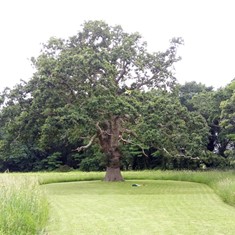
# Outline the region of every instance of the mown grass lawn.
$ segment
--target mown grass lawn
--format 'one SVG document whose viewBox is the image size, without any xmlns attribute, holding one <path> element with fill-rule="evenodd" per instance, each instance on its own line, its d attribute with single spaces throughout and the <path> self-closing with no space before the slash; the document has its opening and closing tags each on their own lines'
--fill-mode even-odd
<svg viewBox="0 0 235 235">
<path fill-rule="evenodd" d="M 62 183 L 43 185 L 41 187 L 46 190 L 51 207 L 51 217 L 47 230 L 49 235 L 69 235 L 92 234 L 103 235 L 118 234 L 122 235 L 143 234 L 143 235 L 162 234 L 198 235 L 235 234 L 235 208 L 225 204 L 208 185 L 189 182 L 153 180 L 129 180 L 121 183 L 110 183 L 98 181 L 78 182 Z M 140 184 L 140 187 L 132 187 L 134 183 Z"/>
</svg>

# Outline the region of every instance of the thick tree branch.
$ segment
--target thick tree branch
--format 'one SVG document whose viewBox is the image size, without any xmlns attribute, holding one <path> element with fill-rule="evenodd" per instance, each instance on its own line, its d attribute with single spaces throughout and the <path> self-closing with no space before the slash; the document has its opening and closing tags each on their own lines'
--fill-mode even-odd
<svg viewBox="0 0 235 235">
<path fill-rule="evenodd" d="M 173 157 L 173 155 L 168 152 L 164 147 L 163 149 L 169 156 Z"/>
<path fill-rule="evenodd" d="M 158 74 L 156 73 L 154 73 L 150 78 L 146 79 L 146 78 L 142 80 L 143 81 L 137 84 L 136 85 L 134 88 L 134 89 L 138 89 L 137 90 L 143 87 L 144 86 L 149 84 L 157 78 L 158 78 Z"/>
<path fill-rule="evenodd" d="M 125 63 L 127 64 L 123 65 L 123 68 L 119 75 L 116 79 L 116 80 L 117 85 L 122 78 L 123 78 L 127 71 L 127 67 L 129 64 L 130 63 Z"/>
<path fill-rule="evenodd" d="M 99 132 L 99 134 L 102 134 L 103 131 L 99 125 L 99 122 L 97 122 L 96 125 L 96 127 Z"/>
<path fill-rule="evenodd" d="M 93 135 L 88 144 L 83 146 L 81 146 L 73 150 L 74 151 L 78 151 L 79 152 L 90 147 L 94 141 L 97 136 L 97 134 L 96 134 L 94 135 Z"/>
<path fill-rule="evenodd" d="M 118 84 L 121 79 L 122 79 L 126 72 L 126 71 L 124 68 L 116 79 L 116 83 Z"/>
<path fill-rule="evenodd" d="M 188 156 L 186 157 L 190 159 L 193 160 L 200 160 L 200 158 L 198 157 L 194 157 Z M 164 147 L 163 149 L 169 156 L 174 157 L 171 153 L 169 153 Z M 183 156 L 185 157 L 187 156 Z"/>
<path fill-rule="evenodd" d="M 112 135 L 112 133 L 108 133 L 108 131 L 102 130 L 100 126 L 99 127 L 99 122 L 97 122 L 96 125 L 97 131 L 98 129 L 99 134 L 103 134 L 104 133 L 110 136 Z M 109 125 L 107 122 L 106 125 Z"/>
<path fill-rule="evenodd" d="M 121 129 L 122 134 L 123 133 L 126 133 L 131 135 L 135 137 L 137 137 L 137 135 L 134 131 L 124 128 L 126 129 Z"/>
</svg>

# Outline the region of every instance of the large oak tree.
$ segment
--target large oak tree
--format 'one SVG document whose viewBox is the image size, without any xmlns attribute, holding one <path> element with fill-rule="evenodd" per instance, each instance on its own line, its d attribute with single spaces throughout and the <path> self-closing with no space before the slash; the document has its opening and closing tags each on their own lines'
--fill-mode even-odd
<svg viewBox="0 0 235 235">
<path fill-rule="evenodd" d="M 131 127 L 135 126 L 141 119 L 140 106 L 142 105 L 138 97 L 142 92 L 154 89 L 160 89 L 168 92 L 174 87 L 175 79 L 172 72 L 174 63 L 180 59 L 176 54 L 178 45 L 182 43 L 181 38 L 174 38 L 166 52 L 148 53 L 146 44 L 139 33 L 127 33 L 119 26 L 110 26 L 102 21 L 87 21 L 76 35 L 67 39 L 51 38 L 43 47 L 40 55 L 36 58 L 31 58 L 36 71 L 30 81 L 21 87 L 15 102 L 18 108 L 23 107 L 15 121 L 14 130 L 18 139 L 27 144 L 35 145 L 53 152 L 53 145 L 57 144 L 59 138 L 62 143 L 77 143 L 72 151 L 84 151 L 96 141 L 106 157 L 106 164 L 107 168 L 105 181 L 118 181 L 123 180 L 120 171 L 120 165 L 122 154 L 120 148 L 120 144 L 132 144 L 141 149 L 145 148 L 141 144 L 141 137 L 136 134 Z"/>
</svg>

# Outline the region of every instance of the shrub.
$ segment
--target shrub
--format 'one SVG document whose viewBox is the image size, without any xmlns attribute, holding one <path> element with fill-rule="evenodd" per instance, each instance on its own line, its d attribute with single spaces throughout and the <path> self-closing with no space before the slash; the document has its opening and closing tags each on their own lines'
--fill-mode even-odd
<svg viewBox="0 0 235 235">
<path fill-rule="evenodd" d="M 229 167 L 229 163 L 228 159 L 226 159 L 223 157 L 208 151 L 207 151 L 201 159 L 204 164 L 205 164 L 207 168 L 220 169 L 224 169 Z"/>
<path fill-rule="evenodd" d="M 78 168 L 82 171 L 100 171 L 104 170 L 105 167 L 100 158 L 100 156 L 96 156 L 92 157 L 89 157 L 82 160 L 80 164 L 80 168 Z"/>
</svg>

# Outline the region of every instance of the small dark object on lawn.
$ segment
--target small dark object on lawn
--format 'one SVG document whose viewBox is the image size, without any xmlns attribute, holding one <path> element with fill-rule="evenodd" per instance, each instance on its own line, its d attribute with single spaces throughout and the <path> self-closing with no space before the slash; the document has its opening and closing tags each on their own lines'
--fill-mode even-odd
<svg viewBox="0 0 235 235">
<path fill-rule="evenodd" d="M 132 184 L 132 187 L 138 187 L 142 185 L 136 184 Z"/>
</svg>

